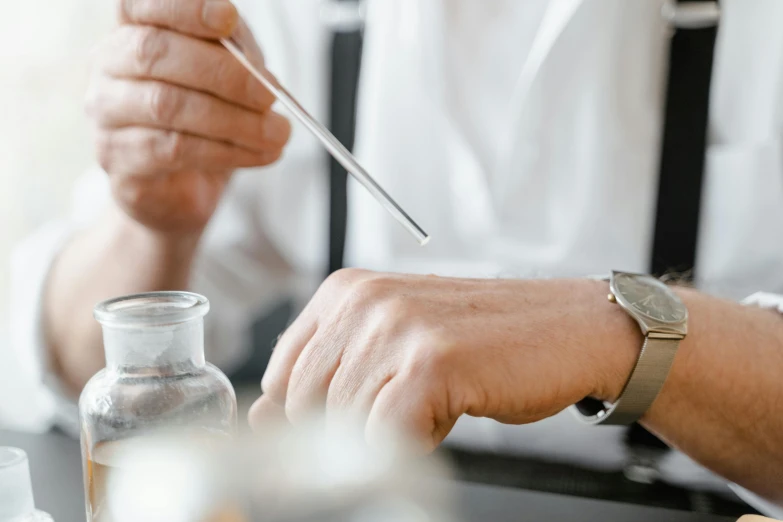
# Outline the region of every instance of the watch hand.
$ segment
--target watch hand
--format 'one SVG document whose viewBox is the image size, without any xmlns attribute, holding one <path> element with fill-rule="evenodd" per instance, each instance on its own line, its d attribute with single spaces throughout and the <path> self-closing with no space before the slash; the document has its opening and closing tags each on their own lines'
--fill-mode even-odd
<svg viewBox="0 0 783 522">
<path fill-rule="evenodd" d="M 638 306 L 641 305 L 649 305 L 650 298 L 651 299 L 652 299 L 652 295 L 649 295 L 639 301 L 633 304 Z"/>
</svg>

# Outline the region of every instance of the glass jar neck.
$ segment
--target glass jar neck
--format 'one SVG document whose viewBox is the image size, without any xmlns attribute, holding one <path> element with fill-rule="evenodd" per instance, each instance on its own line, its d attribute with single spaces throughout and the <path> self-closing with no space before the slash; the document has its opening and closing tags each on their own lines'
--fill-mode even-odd
<svg viewBox="0 0 783 522">
<path fill-rule="evenodd" d="M 104 346 L 107 368 L 117 371 L 136 373 L 140 372 L 167 373 L 171 374 L 182 373 L 205 366 L 203 318 L 199 318 L 176 324 L 128 327 L 103 325 Z"/>
</svg>

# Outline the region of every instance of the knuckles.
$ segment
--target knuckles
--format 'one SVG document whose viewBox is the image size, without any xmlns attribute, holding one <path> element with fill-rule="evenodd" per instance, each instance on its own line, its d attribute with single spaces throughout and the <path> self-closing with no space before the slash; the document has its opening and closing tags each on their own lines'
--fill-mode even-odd
<svg viewBox="0 0 783 522">
<path fill-rule="evenodd" d="M 122 25 L 107 37 L 96 49 L 98 69 L 110 74 L 114 72 L 122 75 L 144 76 L 152 76 L 161 60 L 168 54 L 170 43 L 170 34 L 165 30 L 153 26 L 131 25 Z"/>
<path fill-rule="evenodd" d="M 149 130 L 133 138 L 130 143 L 122 144 L 123 139 L 118 138 L 116 130 L 106 129 L 99 129 L 95 137 L 97 161 L 104 171 L 110 174 L 128 174 L 128 165 L 134 165 L 144 173 L 148 172 L 163 171 L 169 172 L 181 168 L 187 153 L 187 138 L 180 133 L 168 131 Z M 135 159 L 129 158 L 127 154 L 133 154 Z"/>
<path fill-rule="evenodd" d="M 341 295 L 349 291 L 360 282 L 367 272 L 363 270 L 354 268 L 344 268 L 333 273 L 327 277 L 320 287 L 314 299 L 330 304 Z"/>
<path fill-rule="evenodd" d="M 137 0 L 116 0 L 116 7 L 118 16 L 120 20 L 126 20 L 131 21 L 135 19 Z"/>
<path fill-rule="evenodd" d="M 146 188 L 143 184 L 136 183 L 125 177 L 112 177 L 112 190 L 115 200 L 124 208 L 128 210 L 141 208 L 146 202 L 148 195 Z"/>
<path fill-rule="evenodd" d="M 100 130 L 96 134 L 95 140 L 97 160 L 102 169 L 107 173 L 113 173 L 115 170 L 115 163 L 116 157 L 115 146 L 112 131 Z"/>
<path fill-rule="evenodd" d="M 163 83 L 156 83 L 151 85 L 148 97 L 148 103 L 150 118 L 155 122 L 161 125 L 167 126 L 172 124 L 182 109 L 184 102 L 184 97 L 179 90 Z"/>
<path fill-rule="evenodd" d="M 131 39 L 134 59 L 139 73 L 145 76 L 150 76 L 154 71 L 156 66 L 159 62 L 166 54 L 168 50 L 168 41 L 165 33 L 161 30 L 153 27 L 137 26 L 132 28 L 132 34 Z"/>
<path fill-rule="evenodd" d="M 416 304 L 413 299 L 406 297 L 400 278 L 390 275 L 375 273 L 360 269 L 349 268 L 338 271 L 331 275 L 324 283 L 316 296 L 323 304 L 323 308 L 338 311 L 340 316 L 348 316 L 360 313 L 370 315 L 378 315 L 388 318 L 388 322 L 396 322 L 401 321 L 415 312 Z"/>
<path fill-rule="evenodd" d="M 104 172 L 110 173 L 114 170 L 113 167 L 114 151 L 110 133 L 105 131 L 98 131 L 95 139 L 97 160 Z"/>
<path fill-rule="evenodd" d="M 91 118 L 98 120 L 100 119 L 103 111 L 103 91 L 101 87 L 100 82 L 97 78 L 93 78 L 90 82 L 84 97 L 84 105 L 85 113 Z"/>
<path fill-rule="evenodd" d="M 344 301 L 348 308 L 361 310 L 370 309 L 389 311 L 398 309 L 396 301 L 397 297 L 394 291 L 394 283 L 381 276 L 361 279 L 348 287 L 344 292 Z"/>
<path fill-rule="evenodd" d="M 186 155 L 186 138 L 182 134 L 172 131 L 164 132 L 149 140 L 147 146 L 149 149 L 149 155 L 156 164 L 175 170 L 182 162 Z"/>
<path fill-rule="evenodd" d="M 334 273 L 324 285 L 321 297 L 323 310 L 331 310 L 331 321 L 337 329 L 349 329 L 360 328 L 363 332 L 354 338 L 362 339 L 354 346 L 354 356 L 361 360 L 375 360 L 374 353 L 378 348 L 389 349 L 404 347 L 405 352 L 401 361 L 404 371 L 412 376 L 422 376 L 436 381 L 446 369 L 454 367 L 459 353 L 459 339 L 455 339 L 450 330 L 438 323 L 432 306 L 419 300 L 409 287 L 405 279 L 398 276 L 374 273 L 355 269 L 348 269 Z"/>
<path fill-rule="evenodd" d="M 440 383 L 446 375 L 452 374 L 456 364 L 456 357 L 458 353 L 456 349 L 457 344 L 444 330 L 436 328 L 429 328 L 417 333 L 410 342 L 412 347 L 403 363 L 402 372 L 410 378 L 429 383 Z"/>
</svg>

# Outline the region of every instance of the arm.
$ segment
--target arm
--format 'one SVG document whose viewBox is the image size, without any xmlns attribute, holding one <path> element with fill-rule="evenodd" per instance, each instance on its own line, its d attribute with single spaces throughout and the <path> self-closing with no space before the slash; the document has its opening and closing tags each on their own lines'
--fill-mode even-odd
<svg viewBox="0 0 783 522">
<path fill-rule="evenodd" d="M 117 211 L 112 211 L 104 220 L 70 241 L 52 267 L 44 296 L 44 323 L 53 369 L 59 375 L 67 389 L 77 395 L 92 375 L 104 367 L 101 329 L 92 316 L 92 309 L 97 302 L 115 296 L 150 291 L 188 288 L 192 260 L 199 239 L 197 235 L 171 237 L 151 231 L 129 219 Z"/>
<path fill-rule="evenodd" d="M 371 441 L 382 423 L 390 422 L 406 430 L 428 450 L 440 444 L 461 414 L 488 417 L 513 425 L 532 422 L 551 416 L 588 395 L 612 401 L 618 397 L 640 352 L 642 337 L 638 327 L 623 310 L 607 301 L 608 284 L 589 280 L 506 281 L 387 275 L 349 270 L 329 279 L 279 343 L 263 381 L 264 395 L 251 412 L 251 423 L 282 407 L 294 422 L 313 407 L 356 410 L 368 415 L 367 434 Z M 783 319 L 778 314 L 719 300 L 688 290 L 681 291 L 690 313 L 690 333 L 681 346 L 663 392 L 643 420 L 650 429 L 718 473 L 771 500 L 783 502 L 783 446 L 778 443 L 783 435 L 783 416 L 779 415 L 783 386 Z"/>
<path fill-rule="evenodd" d="M 77 393 L 104 362 L 99 328 L 90 314 L 94 303 L 110 296 L 147 291 L 188 288 L 192 264 L 202 235 L 236 169 L 267 165 L 278 160 L 291 132 L 286 118 L 270 110 L 274 99 L 216 40 L 235 31 L 252 48 L 249 32 L 229 1 L 171 0 L 156 2 L 128 0 L 118 3 L 120 26 L 99 50 L 95 73 L 89 91 L 87 108 L 98 127 L 97 149 L 100 163 L 109 176 L 115 207 L 105 219 L 72 240 L 63 250 L 51 270 L 45 294 L 44 319 L 53 367 L 71 392 Z M 255 59 L 264 63 L 260 51 L 255 47 Z"/>
<path fill-rule="evenodd" d="M 715 472 L 776 503 L 783 503 L 783 448 L 780 443 L 783 428 L 783 316 L 773 311 L 754 308 L 716 299 L 693 291 L 682 290 L 681 295 L 690 311 L 689 334 L 682 344 L 669 377 L 660 395 L 643 420 L 645 425 L 668 442 Z M 609 396 L 620 393 L 615 385 Z"/>
</svg>

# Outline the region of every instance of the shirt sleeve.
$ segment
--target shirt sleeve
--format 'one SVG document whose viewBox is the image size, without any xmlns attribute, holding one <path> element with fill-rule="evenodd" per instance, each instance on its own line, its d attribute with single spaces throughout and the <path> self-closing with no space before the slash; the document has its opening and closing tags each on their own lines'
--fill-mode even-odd
<svg viewBox="0 0 783 522">
<path fill-rule="evenodd" d="M 783 520 L 783 506 L 766 500 L 751 492 L 732 483 L 731 487 L 741 499 L 762 513 L 775 519 Z M 745 305 L 757 307 L 777 311 L 783 314 L 783 295 L 761 292 L 759 292 L 750 296 L 741 302 Z"/>
<path fill-rule="evenodd" d="M 72 224 L 66 221 L 48 224 L 25 241 L 13 252 L 11 260 L 11 343 L 13 349 L 5 352 L 2 357 L 6 359 L 0 365 L 0 387 L 4 402 L 0 410 L 0 426 L 19 430 L 41 432 L 48 430 L 55 424 L 60 424 L 64 430 L 75 435 L 78 431 L 75 401 L 69 399 L 48 370 L 46 344 L 42 326 L 42 304 L 44 288 L 49 268 L 58 253 L 73 233 Z"/>
<path fill-rule="evenodd" d="M 763 292 L 759 292 L 750 296 L 741 302 L 743 304 L 749 306 L 754 306 L 765 309 L 776 310 L 781 313 L 783 313 L 783 295 L 781 295 Z"/>
<path fill-rule="evenodd" d="M 19 245 L 11 257 L 11 334 L 12 350 L 0 354 L 0 391 L 4 399 L 0 405 L 0 426 L 25 431 L 45 431 L 56 425 L 72 434 L 78 434 L 78 413 L 75 399 L 66 395 L 51 368 L 42 314 L 43 295 L 50 268 L 63 248 L 73 236 L 101 219 L 110 202 L 107 176 L 97 168 L 78 181 L 73 193 L 72 210 L 67 218 L 47 224 Z M 258 177 L 258 172 L 241 172 L 235 175 L 203 237 L 195 261 L 189 289 L 206 296 L 213 305 L 205 321 L 205 345 L 207 360 L 229 372 L 244 362 L 250 343 L 251 326 L 255 320 L 290 291 L 294 271 L 268 238 L 256 198 L 263 189 L 246 182 Z"/>
<path fill-rule="evenodd" d="M 48 223 L 18 245 L 12 254 L 10 266 L 11 284 L 11 307 L 10 336 L 12 349 L 6 352 L 0 368 L 0 381 L 4 399 L 0 414 L 0 425 L 17 430 L 43 432 L 56 425 L 73 435 L 78 434 L 78 413 L 75 400 L 67 395 L 56 376 L 50 369 L 47 344 L 43 328 L 42 305 L 45 286 L 50 268 L 60 252 L 73 236 L 99 218 L 108 203 L 108 187 L 101 169 L 93 169 L 76 182 L 72 195 L 71 210 L 67 218 Z"/>
</svg>

